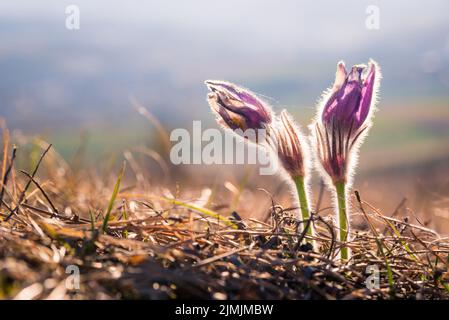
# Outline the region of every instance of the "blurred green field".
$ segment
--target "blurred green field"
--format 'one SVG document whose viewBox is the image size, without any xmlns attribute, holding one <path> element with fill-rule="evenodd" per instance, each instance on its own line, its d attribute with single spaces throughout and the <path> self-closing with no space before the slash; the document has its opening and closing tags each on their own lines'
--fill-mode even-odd
<svg viewBox="0 0 449 320">
<path fill-rule="evenodd" d="M 386 104 L 381 101 L 374 119 L 374 124 L 367 139 L 361 149 L 359 167 L 362 173 L 384 169 L 417 165 L 431 161 L 449 158 L 449 99 L 435 99 L 434 100 L 412 101 L 407 103 L 401 102 Z M 306 123 L 296 111 L 295 116 L 304 127 Z M 313 113 L 307 107 L 307 118 L 313 117 Z"/>
<path fill-rule="evenodd" d="M 372 171 L 387 170 L 399 167 L 408 167 L 438 160 L 449 159 L 449 100 L 438 100 L 412 101 L 408 103 L 401 102 L 388 104 L 380 103 L 378 111 L 374 120 L 374 125 L 361 150 L 359 168 L 361 175 Z M 156 130 L 144 119 L 137 114 L 131 113 L 125 121 L 114 123 L 98 123 L 62 130 L 44 131 L 39 135 L 46 141 L 54 144 L 55 149 L 68 161 L 82 150 L 84 161 L 90 165 L 98 165 L 104 160 L 111 157 L 120 157 L 124 150 L 139 146 L 145 146 L 161 152 L 161 145 Z M 314 107 L 291 107 L 290 109 L 305 131 L 307 125 L 314 115 Z M 198 119 L 198 115 L 190 120 L 187 114 L 184 122 L 178 125 L 190 131 L 193 120 L 202 120 L 205 127 L 215 127 L 211 115 L 205 103 L 204 119 Z"/>
</svg>

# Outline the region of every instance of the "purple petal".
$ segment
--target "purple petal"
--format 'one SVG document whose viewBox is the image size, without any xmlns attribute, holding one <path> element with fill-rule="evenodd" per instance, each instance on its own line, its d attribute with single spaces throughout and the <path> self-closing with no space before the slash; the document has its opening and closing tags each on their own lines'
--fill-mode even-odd
<svg viewBox="0 0 449 320">
<path fill-rule="evenodd" d="M 376 67 L 375 63 L 371 63 L 369 72 L 362 86 L 361 96 L 362 95 L 359 109 L 356 115 L 356 122 L 359 127 L 364 123 L 369 113 L 373 96 L 375 80 L 376 78 Z"/>
<path fill-rule="evenodd" d="M 329 124 L 333 121 L 339 122 L 344 127 L 348 128 L 351 126 L 354 116 L 358 111 L 362 95 L 361 93 L 362 89 L 361 82 L 361 73 L 363 69 L 361 67 L 355 66 L 347 76 L 345 81 L 338 90 L 334 92 L 327 102 L 323 110 L 322 119 L 325 124 Z"/>
<path fill-rule="evenodd" d="M 207 80 L 206 84 L 210 90 L 216 94 L 220 104 L 228 111 L 239 115 L 244 119 L 248 128 L 262 128 L 266 123 L 270 123 L 272 119 L 270 108 L 248 90 L 239 87 L 229 82 Z"/>
</svg>

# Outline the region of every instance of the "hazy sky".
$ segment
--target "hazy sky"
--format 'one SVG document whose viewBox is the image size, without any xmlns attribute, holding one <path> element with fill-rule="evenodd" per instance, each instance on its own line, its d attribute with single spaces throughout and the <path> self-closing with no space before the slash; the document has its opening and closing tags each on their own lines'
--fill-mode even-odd
<svg viewBox="0 0 449 320">
<path fill-rule="evenodd" d="M 0 19 L 15 23 L 52 22 L 55 28 L 64 28 L 65 8 L 68 4 L 78 5 L 81 11 L 81 27 L 83 31 L 95 34 L 100 33 L 106 37 L 115 35 L 118 27 L 128 29 L 153 27 L 173 30 L 187 36 L 197 34 L 213 36 L 216 43 L 224 43 L 251 51 L 249 44 L 254 43 L 256 47 L 271 50 L 281 47 L 286 51 L 301 49 L 333 50 L 339 47 L 352 47 L 369 46 L 370 42 L 380 37 L 397 41 L 399 36 L 405 38 L 400 41 L 409 41 L 410 36 L 420 37 L 423 33 L 445 31 L 448 42 L 449 21 L 446 16 L 449 11 L 449 3 L 443 0 L 417 1 L 384 1 L 342 0 L 338 1 L 258 0 L 234 0 L 220 1 L 202 0 L 180 1 L 143 1 L 133 0 L 124 2 L 115 0 L 99 1 L 84 0 L 72 1 L 46 0 L 40 1 L 25 0 L 2 1 L 0 3 Z M 365 28 L 366 8 L 370 5 L 377 5 L 380 10 L 380 30 L 370 32 Z"/>
<path fill-rule="evenodd" d="M 31 112 L 61 119 L 73 113 L 73 120 L 106 108 L 111 114 L 129 104 L 129 96 L 133 95 L 153 106 L 162 118 L 169 109 L 175 114 L 187 106 L 195 113 L 204 103 L 205 89 L 201 81 L 210 78 L 226 79 L 241 83 L 276 100 L 278 104 L 312 105 L 322 91 L 331 84 L 336 62 L 343 58 L 349 65 L 368 61 L 370 57 L 379 61 L 384 71 L 383 99 L 409 98 L 447 95 L 449 87 L 449 1 L 416 1 L 307 1 L 285 0 L 281 1 L 239 0 L 216 1 L 208 0 L 172 1 L 62 1 L 2 0 L 0 5 L 0 96 L 4 115 L 14 120 L 24 118 Z M 71 3 L 80 8 L 80 31 L 70 31 L 65 28 L 65 7 Z M 379 7 L 380 28 L 376 31 L 366 28 L 367 7 L 372 5 Z"/>
</svg>

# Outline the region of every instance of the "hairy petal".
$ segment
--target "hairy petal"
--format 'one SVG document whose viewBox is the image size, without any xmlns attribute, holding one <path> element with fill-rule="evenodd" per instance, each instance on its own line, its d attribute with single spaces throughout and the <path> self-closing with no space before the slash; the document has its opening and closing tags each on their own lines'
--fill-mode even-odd
<svg viewBox="0 0 449 320">
<path fill-rule="evenodd" d="M 325 125 L 330 125 L 331 122 L 338 121 L 342 127 L 348 127 L 350 126 L 354 116 L 358 111 L 362 94 L 361 76 L 362 68 L 357 66 L 353 67 L 351 71 L 347 76 L 345 80 L 341 86 L 339 86 L 343 74 L 340 63 L 337 68 L 336 84 L 334 84 L 334 88 L 338 88 L 338 90 L 334 92 L 328 100 L 323 110 L 322 120 Z"/>
<path fill-rule="evenodd" d="M 278 151 L 277 149 L 278 156 L 286 171 L 293 177 L 297 177 L 299 176 L 304 177 L 305 173 L 304 164 L 304 153 L 302 144 L 306 144 L 306 141 L 301 141 L 302 136 L 298 127 L 295 123 L 291 115 L 285 110 L 282 110 L 279 120 L 275 128 L 276 133 L 277 145 Z"/>
<path fill-rule="evenodd" d="M 377 74 L 376 69 L 376 63 L 370 63 L 370 68 L 365 80 L 364 81 L 362 86 L 361 95 L 360 107 L 356 115 L 356 124 L 359 128 L 366 120 L 371 108 L 374 92 L 374 87 L 376 79 Z"/>
<path fill-rule="evenodd" d="M 339 62 L 337 66 L 336 78 L 329 97 L 325 101 L 316 122 L 315 134 L 317 153 L 323 169 L 333 182 L 348 182 L 352 173 L 352 168 L 356 162 L 357 156 L 357 149 L 370 127 L 370 123 L 367 119 L 370 113 L 376 95 L 377 83 L 380 73 L 377 64 L 373 61 L 369 61 L 369 68 L 362 78 L 362 73 L 366 69 L 366 65 L 356 65 L 352 67 L 351 72 L 347 73 L 343 63 Z"/>
<path fill-rule="evenodd" d="M 229 128 L 234 129 L 238 128 L 243 130 L 250 129 L 258 129 L 265 128 L 272 120 L 272 113 L 271 108 L 250 91 L 225 81 L 207 80 L 205 83 L 211 92 L 208 97 L 208 101 L 214 111 L 221 117 L 223 121 Z"/>
</svg>

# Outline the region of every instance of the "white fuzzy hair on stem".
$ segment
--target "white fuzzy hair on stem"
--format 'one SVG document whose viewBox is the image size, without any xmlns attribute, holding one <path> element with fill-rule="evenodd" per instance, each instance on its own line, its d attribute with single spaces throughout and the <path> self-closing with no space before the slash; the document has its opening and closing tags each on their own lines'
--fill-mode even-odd
<svg viewBox="0 0 449 320">
<path fill-rule="evenodd" d="M 302 219 L 303 223 L 310 219 L 311 204 L 310 179 L 311 166 L 310 149 L 307 138 L 302 133 L 299 125 L 295 122 L 293 118 L 286 110 L 282 110 L 281 114 L 275 120 L 273 124 L 272 149 L 277 155 L 281 170 L 279 170 L 280 175 L 287 184 L 292 194 L 292 197 L 297 208 L 297 217 Z M 308 234 L 313 235 L 312 231 Z M 310 230 L 313 230 L 311 225 Z"/>
</svg>

